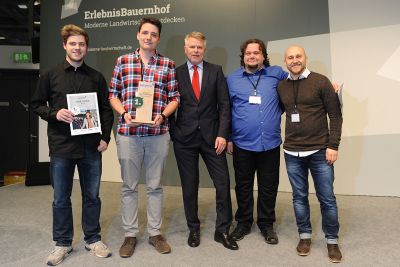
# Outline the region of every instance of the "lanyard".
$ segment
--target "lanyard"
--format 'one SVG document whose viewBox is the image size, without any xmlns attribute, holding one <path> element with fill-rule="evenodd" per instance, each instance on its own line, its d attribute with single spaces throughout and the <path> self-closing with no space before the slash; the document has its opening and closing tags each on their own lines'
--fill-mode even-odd
<svg viewBox="0 0 400 267">
<path fill-rule="evenodd" d="M 299 84 L 301 81 L 301 79 L 297 79 L 299 80 L 292 80 L 292 84 L 294 97 L 294 111 L 297 111 L 297 102 L 298 96 Z"/>
<path fill-rule="evenodd" d="M 249 75 L 246 76 L 248 80 L 249 80 L 252 85 L 254 89 L 253 90 L 253 94 L 256 95 L 257 95 L 257 87 L 259 83 L 261 76 L 262 70 L 260 70 L 259 76 L 256 83 L 254 85 L 253 81 L 249 78 Z"/>
<path fill-rule="evenodd" d="M 144 65 L 142 60 L 141 59 L 140 57 L 141 71 L 141 81 L 143 81 L 143 79 L 144 73 L 143 75 L 144 71 Z"/>
</svg>

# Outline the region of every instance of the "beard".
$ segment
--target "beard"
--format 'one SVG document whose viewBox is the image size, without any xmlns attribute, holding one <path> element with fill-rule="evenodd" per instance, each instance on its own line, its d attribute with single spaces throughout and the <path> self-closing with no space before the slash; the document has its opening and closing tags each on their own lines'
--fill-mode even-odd
<svg viewBox="0 0 400 267">
<path fill-rule="evenodd" d="M 262 64 L 247 64 L 249 65 L 245 65 L 246 69 L 251 72 L 254 72 L 261 68 Z"/>
<path fill-rule="evenodd" d="M 305 69 L 305 65 L 304 65 L 300 63 L 301 64 L 294 64 L 292 65 L 288 68 L 291 73 L 295 75 L 300 75 Z M 296 67 L 300 67 L 298 71 L 297 72 L 294 68 Z"/>
</svg>

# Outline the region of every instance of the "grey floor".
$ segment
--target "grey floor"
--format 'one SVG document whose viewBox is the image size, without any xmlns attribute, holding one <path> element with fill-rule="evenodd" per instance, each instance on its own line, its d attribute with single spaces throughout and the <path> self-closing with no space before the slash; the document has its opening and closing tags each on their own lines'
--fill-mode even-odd
<svg viewBox="0 0 400 267">
<path fill-rule="evenodd" d="M 257 228 L 253 226 L 252 233 L 239 242 L 240 249 L 236 251 L 227 250 L 220 244 L 213 241 L 215 214 L 214 189 L 201 189 L 199 195 L 200 202 L 199 213 L 202 223 L 201 245 L 197 248 L 189 248 L 186 243 L 188 233 L 184 216 L 180 187 L 165 187 L 163 231 L 172 248 L 172 253 L 165 255 L 158 254 L 147 242 L 145 206 L 145 187 L 140 187 L 140 207 L 139 216 L 141 233 L 135 253 L 131 258 L 123 259 L 117 255 L 124 234 L 121 228 L 120 209 L 120 183 L 103 182 L 101 186 L 102 209 L 101 222 L 103 239 L 113 251 L 113 257 L 105 259 L 97 258 L 85 250 L 83 246 L 80 222 L 80 191 L 78 182 L 74 184 L 73 200 L 75 233 L 74 244 L 74 251 L 60 266 L 334 266 L 400 266 L 400 198 L 388 197 L 337 196 L 341 226 L 340 233 L 340 243 L 344 258 L 341 264 L 333 264 L 328 261 L 325 242 L 321 228 L 319 206 L 314 194 L 310 196 L 312 223 L 314 227 L 312 250 L 310 255 L 306 257 L 297 256 L 295 249 L 298 241 L 290 193 L 279 193 L 277 203 L 277 230 L 280 241 L 278 245 L 274 246 L 265 243 Z M 45 259 L 53 247 L 51 217 L 52 187 L 48 186 L 28 187 L 20 184 L 0 188 L 0 266 L 45 266 Z M 236 209 L 236 201 L 232 190 L 233 209 Z"/>
</svg>

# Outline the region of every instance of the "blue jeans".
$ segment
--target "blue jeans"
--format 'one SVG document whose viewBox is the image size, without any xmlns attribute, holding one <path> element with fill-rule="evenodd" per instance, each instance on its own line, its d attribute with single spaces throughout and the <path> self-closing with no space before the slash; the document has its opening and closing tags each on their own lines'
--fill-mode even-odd
<svg viewBox="0 0 400 267">
<path fill-rule="evenodd" d="M 56 243 L 56 246 L 71 246 L 73 238 L 73 220 L 71 202 L 71 196 L 75 166 L 78 167 L 80 185 L 82 196 L 82 226 L 84 234 L 84 239 L 86 243 L 90 244 L 101 240 L 99 218 L 100 217 L 101 203 L 99 196 L 99 189 L 102 165 L 101 160 L 101 153 L 95 152 L 86 152 L 85 158 L 76 159 L 66 158 L 56 156 L 50 156 L 50 174 L 52 185 L 54 190 L 53 213 L 53 239 Z"/>
<path fill-rule="evenodd" d="M 310 170 L 314 183 L 316 195 L 320 203 L 320 207 L 322 216 L 322 228 L 326 238 L 329 240 L 337 240 L 339 230 L 338 213 L 335 195 L 333 191 L 334 173 L 334 167 L 326 162 L 326 150 L 323 149 L 311 155 L 304 157 L 297 157 L 284 153 L 287 171 L 293 192 L 293 204 L 298 230 L 301 238 L 303 236 L 311 237 L 312 228 L 310 221 L 310 210 L 308 198 L 309 191 L 308 176 L 308 170 Z"/>
</svg>

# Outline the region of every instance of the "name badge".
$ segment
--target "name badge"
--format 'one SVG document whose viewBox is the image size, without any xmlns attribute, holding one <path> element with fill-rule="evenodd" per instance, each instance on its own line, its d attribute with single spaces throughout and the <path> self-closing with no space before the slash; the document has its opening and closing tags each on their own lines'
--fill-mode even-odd
<svg viewBox="0 0 400 267">
<path fill-rule="evenodd" d="M 299 113 L 295 113 L 291 114 L 291 122 L 300 122 L 300 118 Z"/>
<path fill-rule="evenodd" d="M 261 104 L 261 96 L 256 96 L 252 95 L 254 96 L 249 96 L 249 103 L 252 104 Z"/>
</svg>

